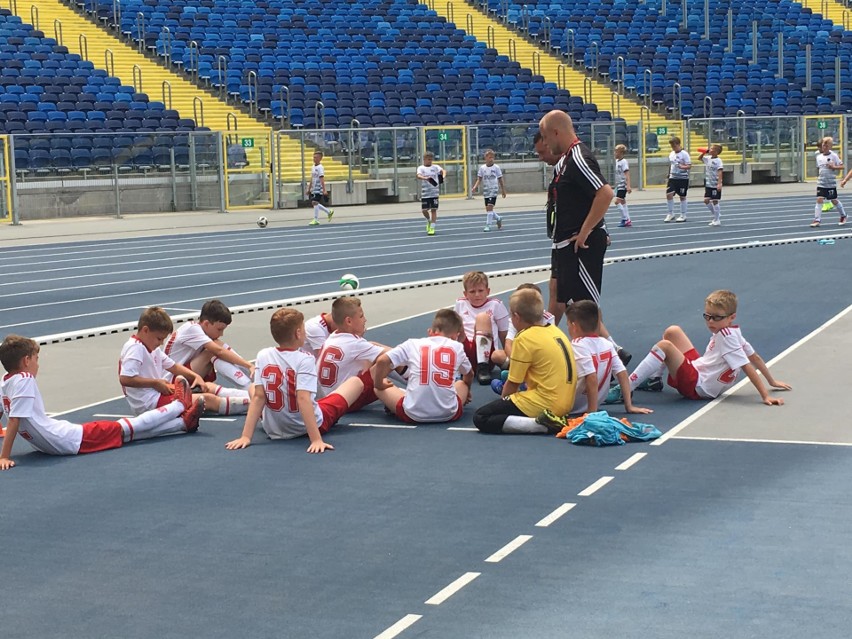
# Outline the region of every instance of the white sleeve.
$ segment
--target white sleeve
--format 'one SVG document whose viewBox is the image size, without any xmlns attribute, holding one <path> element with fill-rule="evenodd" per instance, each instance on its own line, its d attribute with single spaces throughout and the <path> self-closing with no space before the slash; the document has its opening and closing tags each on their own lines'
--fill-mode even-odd
<svg viewBox="0 0 852 639">
<path fill-rule="evenodd" d="M 494 308 L 494 313 L 493 317 L 499 331 L 508 331 L 510 321 L 510 316 L 509 312 L 503 303 L 498 300 Z"/>
<path fill-rule="evenodd" d="M 496 178 L 499 179 L 503 177 L 503 173 L 501 168 L 499 166 L 495 165 L 496 169 Z"/>
<path fill-rule="evenodd" d="M 585 345 L 582 345 L 578 343 L 573 343 L 572 345 L 574 352 L 575 361 L 577 368 L 578 379 L 584 377 L 590 374 L 597 374 L 597 372 L 592 359 Z"/>
<path fill-rule="evenodd" d="M 316 363 L 312 356 L 307 356 L 299 358 L 296 370 L 296 391 L 300 390 L 307 391 L 313 394 L 317 393 L 318 381 Z"/>
<path fill-rule="evenodd" d="M 459 371 L 462 375 L 466 375 L 472 371 L 472 366 L 464 350 L 464 348 L 460 343 L 456 349 L 458 360 L 458 367 Z"/>
<path fill-rule="evenodd" d="M 133 348 L 125 353 L 120 363 L 120 374 L 129 377 L 135 377 L 140 376 L 142 367 L 142 362 L 137 349 Z"/>
<path fill-rule="evenodd" d="M 484 175 L 484 165 L 478 169 L 477 176 L 478 178 L 482 178 Z"/>
<path fill-rule="evenodd" d="M 406 364 L 410 361 L 411 345 L 411 340 L 407 340 L 407 341 L 393 348 L 386 353 L 390 360 L 393 367 L 395 368 L 404 364 Z"/>
</svg>

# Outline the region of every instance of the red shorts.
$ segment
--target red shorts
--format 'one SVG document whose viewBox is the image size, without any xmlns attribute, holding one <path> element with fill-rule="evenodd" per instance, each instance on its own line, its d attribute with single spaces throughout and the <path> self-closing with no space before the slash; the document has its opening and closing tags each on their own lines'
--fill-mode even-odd
<svg viewBox="0 0 852 639">
<path fill-rule="evenodd" d="M 357 411 L 378 400 L 378 398 L 375 392 L 373 380 L 369 369 L 367 369 L 357 376 L 363 381 L 364 389 L 362 393 L 359 397 L 353 404 L 349 410 L 349 412 Z"/>
<path fill-rule="evenodd" d="M 693 399 L 698 400 L 703 399 L 696 393 L 696 387 L 698 380 L 698 373 L 691 362 L 701 356 L 694 348 L 682 354 L 686 357 L 678 369 L 676 377 L 668 376 L 668 384 L 674 388 L 683 396 L 689 399 Z"/>
<path fill-rule="evenodd" d="M 399 399 L 395 408 L 395 416 L 402 421 L 406 423 L 419 423 L 406 414 L 403 407 L 404 397 Z M 449 422 L 458 420 L 463 415 L 463 404 L 460 398 L 457 397 L 457 409 L 454 415 L 444 421 Z"/>
<path fill-rule="evenodd" d="M 115 421 L 93 421 L 82 424 L 83 430 L 83 435 L 79 451 L 79 454 L 92 453 L 121 447 L 123 444 L 123 434 L 121 425 Z"/>
<path fill-rule="evenodd" d="M 465 353 L 470 361 L 471 365 L 475 367 L 477 363 L 477 353 L 476 346 L 474 341 L 467 338 L 466 337 L 463 343 Z"/>
<path fill-rule="evenodd" d="M 317 401 L 323 418 L 323 422 L 319 429 L 322 434 L 327 433 L 349 409 L 347 401 L 339 394 L 333 393 Z"/>
<path fill-rule="evenodd" d="M 160 408 L 166 406 L 172 402 L 175 401 L 176 397 L 174 394 L 168 395 L 162 395 L 162 393 L 159 397 L 155 408 Z"/>
</svg>

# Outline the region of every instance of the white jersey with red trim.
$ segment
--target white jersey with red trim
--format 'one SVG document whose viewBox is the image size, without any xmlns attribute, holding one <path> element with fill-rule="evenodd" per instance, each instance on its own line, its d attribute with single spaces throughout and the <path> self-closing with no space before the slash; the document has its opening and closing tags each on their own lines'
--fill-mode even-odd
<svg viewBox="0 0 852 639">
<path fill-rule="evenodd" d="M 338 388 L 344 381 L 359 374 L 371 366 L 379 355 L 383 352 L 383 348 L 359 336 L 349 333 L 335 331 L 327 339 L 316 362 L 318 378 L 318 384 L 317 396 L 321 398 L 326 396 Z"/>
<path fill-rule="evenodd" d="M 10 418 L 19 418 L 18 434 L 37 450 L 50 455 L 73 455 L 79 452 L 83 436 L 83 426 L 66 421 L 54 419 L 46 415 L 41 395 L 34 376 L 29 373 L 22 372 L 5 376 L 0 387 L 4 409 Z"/>
<path fill-rule="evenodd" d="M 315 400 L 317 385 L 316 360 L 313 356 L 300 350 L 292 350 L 270 347 L 260 351 L 257 356 L 255 373 L 253 383 L 263 387 L 266 395 L 266 401 L 261 418 L 262 427 L 271 439 L 289 439 L 305 435 L 307 431 L 297 403 L 297 391 L 306 391 L 310 393 L 317 426 L 322 426 L 322 414 Z"/>
<path fill-rule="evenodd" d="M 501 300 L 494 298 L 488 298 L 480 307 L 474 307 L 465 297 L 461 297 L 456 300 L 454 309 L 462 318 L 466 338 L 470 341 L 474 339 L 476 315 L 485 311 L 491 317 L 492 331 L 495 347 L 498 348 L 498 332 L 503 331 L 508 331 L 510 323 L 508 310 Z"/>
<path fill-rule="evenodd" d="M 305 351 L 309 349 L 314 355 L 319 356 L 321 350 L 330 333 L 330 329 L 323 313 L 305 321 L 304 325 L 305 331 Z"/>
<path fill-rule="evenodd" d="M 512 322 L 510 320 L 506 339 L 507 341 L 516 339 L 517 334 L 517 330 Z M 545 310 L 540 325 L 545 326 L 551 324 L 554 318 L 553 314 Z"/>
<path fill-rule="evenodd" d="M 707 398 L 715 398 L 734 385 L 743 366 L 749 363 L 749 357 L 755 352 L 751 345 L 744 338 L 738 326 L 731 326 L 722 329 L 713 334 L 703 355 L 691 363 L 698 373 L 698 381 L 696 385 L 696 392 L 701 396 Z"/>
<path fill-rule="evenodd" d="M 150 351 L 136 336 L 132 336 L 122 347 L 119 363 L 119 376 L 138 377 L 156 379 L 170 379 L 171 375 L 167 370 L 175 365 L 175 361 L 163 352 L 160 348 Z M 139 415 L 144 411 L 155 409 L 160 398 L 160 393 L 152 388 L 123 387 L 122 390 L 134 414 Z"/>
<path fill-rule="evenodd" d="M 199 323 L 195 321 L 190 321 L 182 325 L 167 338 L 163 348 L 164 352 L 176 362 L 188 367 L 190 363 L 204 348 L 209 342 L 213 341 L 203 330 Z"/>
<path fill-rule="evenodd" d="M 586 412 L 588 408 L 588 400 L 584 376 L 594 371 L 597 378 L 597 385 L 598 407 L 601 407 L 609 392 L 611 377 L 627 370 L 618 355 L 615 346 L 609 340 L 596 335 L 590 335 L 573 339 L 572 343 L 578 370 L 578 384 L 572 413 L 579 413 Z"/>
<path fill-rule="evenodd" d="M 433 336 L 422 338 L 413 338 L 390 350 L 387 354 L 393 366 L 407 365 L 409 370 L 408 384 L 403 402 L 403 409 L 410 418 L 418 422 L 435 422 L 446 421 L 455 415 L 458 409 L 458 397 L 455 391 L 454 383 L 458 374 L 465 375 L 473 370 L 461 343 L 443 336 Z"/>
</svg>

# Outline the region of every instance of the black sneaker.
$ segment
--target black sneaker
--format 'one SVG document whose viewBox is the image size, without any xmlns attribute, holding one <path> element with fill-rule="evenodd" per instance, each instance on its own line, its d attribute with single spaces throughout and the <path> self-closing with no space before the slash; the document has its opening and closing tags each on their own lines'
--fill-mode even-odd
<svg viewBox="0 0 852 639">
<path fill-rule="evenodd" d="M 632 358 L 632 354 L 627 351 L 621 347 L 618 347 L 617 352 L 618 357 L 620 358 L 625 367 L 628 365 Z"/>
<path fill-rule="evenodd" d="M 476 376 L 477 380 L 480 385 L 490 385 L 491 381 L 491 369 L 490 364 L 484 363 L 478 363 L 476 369 Z"/>
<path fill-rule="evenodd" d="M 655 392 L 661 392 L 664 386 L 662 378 L 658 377 L 654 377 L 648 379 L 642 383 L 637 386 L 637 390 Z"/>
<path fill-rule="evenodd" d="M 545 426 L 550 434 L 557 434 L 562 431 L 566 424 L 565 418 L 555 414 L 549 410 L 545 409 L 535 420 L 537 424 Z"/>
</svg>

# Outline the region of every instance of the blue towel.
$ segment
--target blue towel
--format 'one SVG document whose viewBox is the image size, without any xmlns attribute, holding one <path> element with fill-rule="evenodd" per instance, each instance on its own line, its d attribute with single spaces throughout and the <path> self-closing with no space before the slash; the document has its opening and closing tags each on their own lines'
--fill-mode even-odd
<svg viewBox="0 0 852 639">
<path fill-rule="evenodd" d="M 584 421 L 566 434 L 566 439 L 575 444 L 584 445 L 606 446 L 611 445 L 623 445 L 626 441 L 647 441 L 658 438 L 663 434 L 653 425 L 648 424 L 624 422 L 612 417 L 605 411 L 598 411 L 585 416 Z"/>
</svg>

